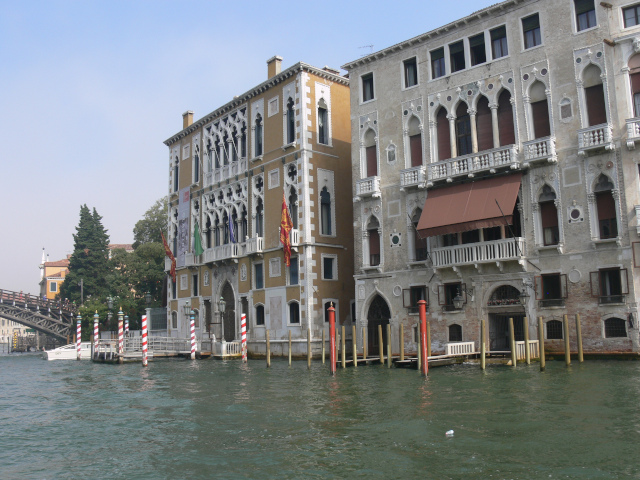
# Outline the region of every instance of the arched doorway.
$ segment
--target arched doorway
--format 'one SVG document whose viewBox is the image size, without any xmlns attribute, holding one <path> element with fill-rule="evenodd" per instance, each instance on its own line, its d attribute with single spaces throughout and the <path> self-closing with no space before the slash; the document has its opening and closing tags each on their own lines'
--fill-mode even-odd
<svg viewBox="0 0 640 480">
<path fill-rule="evenodd" d="M 234 341 L 236 336 L 236 326 L 235 303 L 235 297 L 231 285 L 227 282 L 223 287 L 221 295 L 225 302 L 225 311 L 223 315 L 222 314 L 223 337 L 225 341 L 230 342 Z"/>
<path fill-rule="evenodd" d="M 368 320 L 368 329 L 367 333 L 368 345 L 368 352 L 372 355 L 380 355 L 379 349 L 378 326 L 382 325 L 383 341 L 385 346 L 387 342 L 387 330 L 386 325 L 389 324 L 391 315 L 389 307 L 384 299 L 380 295 L 376 295 L 369 307 L 367 318 Z"/>
<path fill-rule="evenodd" d="M 489 351 L 506 351 L 510 349 L 509 342 L 509 318 L 513 318 L 514 326 L 514 333 L 515 341 L 524 341 L 524 312 L 520 300 L 520 291 L 516 288 L 510 285 L 503 285 L 496 288 L 492 293 L 487 303 L 489 311 Z"/>
</svg>

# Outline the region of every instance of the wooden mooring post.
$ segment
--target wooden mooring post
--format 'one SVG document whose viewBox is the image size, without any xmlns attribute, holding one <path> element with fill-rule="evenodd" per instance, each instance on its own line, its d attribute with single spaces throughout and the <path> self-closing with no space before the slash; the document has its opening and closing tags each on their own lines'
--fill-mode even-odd
<svg viewBox="0 0 640 480">
<path fill-rule="evenodd" d="M 427 336 L 426 334 L 427 346 L 426 344 L 427 357 L 432 356 L 431 343 L 430 324 L 427 319 L 426 322 L 426 328 Z M 426 318 L 426 305 L 425 307 L 425 320 Z"/>
<path fill-rule="evenodd" d="M 312 368 L 311 367 L 312 350 L 311 345 L 311 330 L 309 327 L 307 330 L 307 357 L 308 369 Z"/>
<path fill-rule="evenodd" d="M 530 365 L 531 361 L 530 355 L 529 340 L 529 323 L 528 318 L 526 315 L 523 320 L 524 324 L 524 332 L 525 354 L 525 360 L 527 365 Z"/>
<path fill-rule="evenodd" d="M 353 363 L 354 367 L 357 367 L 358 360 L 357 355 L 357 340 L 356 335 L 357 329 L 355 325 L 353 325 L 352 328 L 352 343 Z"/>
<path fill-rule="evenodd" d="M 511 354 L 512 364 L 513 367 L 516 367 L 517 361 L 516 356 L 517 358 L 515 341 L 514 334 L 514 324 L 513 319 L 511 316 L 509 319 L 509 334 Z"/>
<path fill-rule="evenodd" d="M 399 335 L 400 347 L 400 361 L 403 362 L 404 360 L 404 325 L 400 323 L 400 331 Z"/>
<path fill-rule="evenodd" d="M 576 325 L 577 340 L 578 348 L 578 358 L 580 364 L 584 361 L 583 354 L 583 348 L 581 330 L 580 315 L 576 313 L 575 317 Z"/>
<path fill-rule="evenodd" d="M 322 334 L 322 364 L 326 363 L 325 362 L 325 355 L 326 351 L 325 344 L 326 340 L 325 339 L 325 331 L 323 327 Z"/>
<path fill-rule="evenodd" d="M 563 317 L 564 336 L 565 356 L 565 362 L 568 367 L 571 363 L 570 352 L 570 346 L 569 329 L 568 316 L 565 314 Z"/>
<path fill-rule="evenodd" d="M 341 366 L 343 369 L 346 368 L 346 332 L 344 324 L 341 328 Z"/>
<path fill-rule="evenodd" d="M 388 368 L 391 368 L 392 364 L 392 360 L 391 339 L 391 327 L 390 323 L 388 324 L 387 325 L 387 360 Z"/>
<path fill-rule="evenodd" d="M 486 347 L 485 343 L 486 339 L 486 326 L 485 321 L 483 318 L 481 321 L 481 337 L 480 341 L 481 345 L 480 344 L 481 356 L 481 369 L 485 371 L 486 365 Z"/>
<path fill-rule="evenodd" d="M 288 365 L 291 366 L 292 356 L 291 348 L 292 346 L 292 337 L 291 332 L 289 329 L 288 336 Z"/>
<path fill-rule="evenodd" d="M 539 341 L 540 361 L 540 371 L 545 371 L 546 363 L 545 353 L 544 340 L 544 325 L 543 318 L 541 315 L 538 320 L 538 337 Z"/>
<path fill-rule="evenodd" d="M 266 330 L 266 365 L 268 369 L 270 366 L 270 339 L 269 330 Z"/>
<path fill-rule="evenodd" d="M 366 362 L 367 356 L 368 345 L 367 338 L 367 331 L 365 327 L 362 327 L 362 335 L 363 355 L 363 360 L 365 360 Z"/>
<path fill-rule="evenodd" d="M 383 336 L 382 325 L 378 325 L 379 343 L 380 364 L 384 364 L 384 341 Z"/>
</svg>

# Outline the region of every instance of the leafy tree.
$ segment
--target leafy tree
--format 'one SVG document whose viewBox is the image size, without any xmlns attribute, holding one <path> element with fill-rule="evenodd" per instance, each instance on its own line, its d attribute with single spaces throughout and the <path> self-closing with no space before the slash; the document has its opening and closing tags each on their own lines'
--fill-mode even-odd
<svg viewBox="0 0 640 480">
<path fill-rule="evenodd" d="M 85 299 L 91 296 L 102 296 L 107 290 L 106 278 L 109 274 L 110 268 L 108 260 L 108 250 L 109 236 L 101 222 L 102 218 L 94 208 L 92 214 L 86 204 L 80 207 L 80 219 L 74 235 L 74 251 L 70 258 L 69 271 L 60 289 L 60 296 L 78 304 L 82 302 L 80 281 L 83 281 L 83 291 Z"/>
<path fill-rule="evenodd" d="M 146 211 L 143 218 L 137 222 L 133 230 L 134 238 L 134 249 L 142 244 L 155 242 L 162 243 L 160 232 L 161 230 L 167 237 L 167 197 L 163 197 L 155 202 L 153 206 Z"/>
</svg>

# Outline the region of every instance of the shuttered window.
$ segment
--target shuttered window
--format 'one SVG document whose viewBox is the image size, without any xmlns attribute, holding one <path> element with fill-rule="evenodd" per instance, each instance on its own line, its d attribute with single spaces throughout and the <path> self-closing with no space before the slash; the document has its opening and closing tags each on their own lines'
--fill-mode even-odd
<svg viewBox="0 0 640 480">
<path fill-rule="evenodd" d="M 600 239 L 614 238 L 618 235 L 616 215 L 615 206 L 615 202 L 611 192 L 609 190 L 604 192 L 600 192 L 596 194 L 596 199 Z"/>
<path fill-rule="evenodd" d="M 442 107 L 438 112 L 436 120 L 437 122 L 438 157 L 439 162 L 440 161 L 451 158 L 450 129 L 449 121 L 447 118 L 447 111 Z"/>
<path fill-rule="evenodd" d="M 514 121 L 513 114 L 513 108 L 510 101 L 511 97 L 508 91 L 504 90 L 500 95 L 498 99 L 498 123 L 500 146 L 510 145 L 515 143 Z"/>
<path fill-rule="evenodd" d="M 377 167 L 377 155 L 376 146 L 366 147 L 367 174 L 367 177 L 378 176 Z"/>
<path fill-rule="evenodd" d="M 376 266 L 380 264 L 380 239 L 379 234 L 377 230 L 369 230 L 369 242 L 370 266 Z"/>
<path fill-rule="evenodd" d="M 411 162 L 411 166 L 414 167 L 422 165 L 422 146 L 421 135 L 419 134 L 417 135 L 409 136 L 410 144 Z"/>
<path fill-rule="evenodd" d="M 534 138 L 541 138 L 550 136 L 550 129 L 548 105 L 547 100 L 543 100 L 541 101 L 531 103 L 531 109 L 533 120 L 534 134 Z"/>
<path fill-rule="evenodd" d="M 477 127 L 477 134 L 478 150 L 481 151 L 493 148 L 493 137 L 491 113 L 490 109 L 488 105 L 488 101 L 486 97 L 481 97 L 477 105 L 476 121 Z"/>
<path fill-rule="evenodd" d="M 557 210 L 553 201 L 540 202 L 540 212 L 542 225 L 544 245 L 557 245 L 559 238 L 558 219 Z"/>
<path fill-rule="evenodd" d="M 599 125 L 607 122 L 603 87 L 602 83 L 591 87 L 585 88 L 585 95 L 587 106 L 587 110 L 589 126 Z"/>
</svg>

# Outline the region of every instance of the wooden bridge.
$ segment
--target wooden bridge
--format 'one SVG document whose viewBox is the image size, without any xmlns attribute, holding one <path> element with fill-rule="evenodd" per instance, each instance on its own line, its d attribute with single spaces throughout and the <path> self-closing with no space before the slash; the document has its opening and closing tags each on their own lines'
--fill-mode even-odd
<svg viewBox="0 0 640 480">
<path fill-rule="evenodd" d="M 0 317 L 21 324 L 67 343 L 69 336 L 75 333 L 75 306 L 68 303 L 44 299 L 37 296 L 6 290 L 0 290 Z"/>
</svg>

